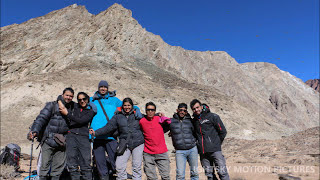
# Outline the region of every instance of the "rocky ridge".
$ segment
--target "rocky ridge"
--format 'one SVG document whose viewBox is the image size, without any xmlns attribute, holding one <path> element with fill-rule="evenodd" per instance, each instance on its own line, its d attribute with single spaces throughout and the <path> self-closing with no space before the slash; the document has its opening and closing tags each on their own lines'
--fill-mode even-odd
<svg viewBox="0 0 320 180">
<path fill-rule="evenodd" d="M 59 95 L 64 87 L 71 86 L 77 91 L 84 91 L 92 95 L 96 91 L 98 82 L 102 79 L 108 80 L 112 90 L 116 88 L 119 98 L 130 97 L 142 108 L 145 103 L 152 100 L 158 105 L 160 110 L 171 116 L 179 102 L 189 102 L 194 98 L 198 98 L 202 101 L 208 103 L 212 110 L 221 116 L 229 132 L 228 136 L 247 139 L 265 138 L 273 139 L 318 125 L 319 113 L 319 94 L 299 79 L 269 63 L 260 62 L 239 64 L 230 55 L 222 51 L 211 51 L 203 52 L 187 50 L 180 47 L 171 46 L 164 42 L 161 37 L 145 30 L 132 16 L 132 12 L 118 4 L 114 5 L 97 15 L 92 15 L 82 6 L 73 5 L 37 18 L 32 19 L 21 24 L 15 24 L 1 28 L 1 143 L 5 144 L 12 141 L 12 137 L 17 137 L 17 143 L 26 143 L 24 134 L 28 131 L 27 127 L 34 119 L 46 101 L 52 101 Z"/>
<path fill-rule="evenodd" d="M 314 80 L 309 80 L 305 82 L 305 83 L 315 90 L 319 92 L 320 92 L 320 79 L 312 79 Z"/>
</svg>

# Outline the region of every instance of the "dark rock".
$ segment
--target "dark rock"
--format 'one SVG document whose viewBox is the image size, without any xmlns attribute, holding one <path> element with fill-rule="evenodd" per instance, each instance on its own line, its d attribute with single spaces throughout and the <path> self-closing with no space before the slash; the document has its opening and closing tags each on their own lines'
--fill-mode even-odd
<svg viewBox="0 0 320 180">
<path fill-rule="evenodd" d="M 312 79 L 314 80 L 309 80 L 305 82 L 305 83 L 311 87 L 318 92 L 320 92 L 320 79 Z"/>
<path fill-rule="evenodd" d="M 279 174 L 278 177 L 279 175 L 279 180 L 301 180 L 301 178 L 288 175 L 289 174 Z"/>
</svg>

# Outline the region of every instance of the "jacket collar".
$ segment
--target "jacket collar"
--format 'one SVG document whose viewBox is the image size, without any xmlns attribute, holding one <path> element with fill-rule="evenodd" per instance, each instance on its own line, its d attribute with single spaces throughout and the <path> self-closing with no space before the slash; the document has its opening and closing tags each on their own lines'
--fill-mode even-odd
<svg viewBox="0 0 320 180">
<path fill-rule="evenodd" d="M 116 96 L 116 91 L 108 91 L 106 95 L 102 96 L 98 91 L 96 91 L 92 98 L 93 100 L 104 99 L 109 99 L 107 98 L 112 97 Z"/>
<path fill-rule="evenodd" d="M 191 117 L 189 113 L 187 113 L 183 119 L 183 120 L 187 119 L 191 119 Z M 176 113 L 174 113 L 173 118 L 179 120 L 180 120 L 180 118 L 178 114 Z"/>
</svg>

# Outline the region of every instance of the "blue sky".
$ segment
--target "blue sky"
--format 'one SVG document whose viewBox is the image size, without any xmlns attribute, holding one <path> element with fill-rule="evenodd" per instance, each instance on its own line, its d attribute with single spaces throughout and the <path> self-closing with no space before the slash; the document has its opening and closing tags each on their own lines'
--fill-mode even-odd
<svg viewBox="0 0 320 180">
<path fill-rule="evenodd" d="M 54 10 L 60 9 L 75 3 L 81 5 L 85 5 L 90 13 L 95 14 L 105 10 L 114 3 L 118 3 L 131 10 L 135 19 L 148 31 L 161 36 L 168 44 L 182 47 L 189 50 L 208 51 L 226 51 L 240 63 L 249 62 L 269 62 L 275 64 L 281 69 L 290 73 L 304 81 L 311 79 L 319 78 L 319 0 L 198 0 L 200 1 L 188 0 L 181 1 L 165 0 L 150 1 L 144 0 L 27 0 L 1 0 L 1 27 L 15 23 L 19 24 L 30 19 L 44 15 Z"/>
</svg>

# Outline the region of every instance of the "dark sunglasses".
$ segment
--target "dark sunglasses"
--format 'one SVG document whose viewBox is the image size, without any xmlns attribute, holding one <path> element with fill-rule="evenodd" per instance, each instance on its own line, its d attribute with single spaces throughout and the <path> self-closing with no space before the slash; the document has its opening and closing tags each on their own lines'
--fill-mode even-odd
<svg viewBox="0 0 320 180">
<path fill-rule="evenodd" d="M 81 98 L 83 99 L 78 99 L 78 102 L 85 101 L 88 99 L 86 98 Z"/>
<path fill-rule="evenodd" d="M 151 111 L 155 112 L 157 110 L 155 109 L 146 109 L 146 111 Z"/>
<path fill-rule="evenodd" d="M 178 109 L 178 111 L 183 112 L 187 112 L 187 110 L 185 109 Z"/>
</svg>

